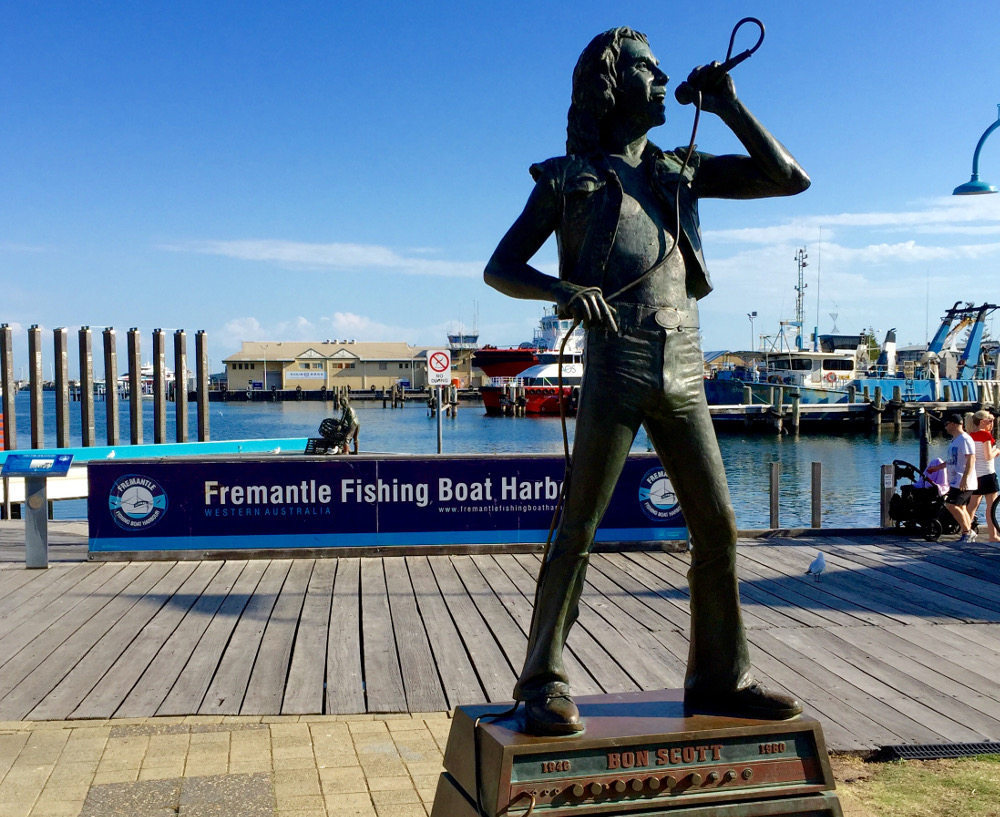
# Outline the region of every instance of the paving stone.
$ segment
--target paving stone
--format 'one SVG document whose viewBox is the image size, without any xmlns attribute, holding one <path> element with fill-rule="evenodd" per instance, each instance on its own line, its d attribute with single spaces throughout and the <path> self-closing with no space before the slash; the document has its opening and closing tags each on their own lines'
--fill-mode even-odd
<svg viewBox="0 0 1000 817">
<path fill-rule="evenodd" d="M 118 815 L 137 815 L 158 810 L 174 810 L 179 803 L 182 781 L 176 778 L 171 780 L 153 781 L 142 781 L 134 783 L 118 783 L 93 786 L 89 791 L 80 817 L 118 817 Z"/>
</svg>

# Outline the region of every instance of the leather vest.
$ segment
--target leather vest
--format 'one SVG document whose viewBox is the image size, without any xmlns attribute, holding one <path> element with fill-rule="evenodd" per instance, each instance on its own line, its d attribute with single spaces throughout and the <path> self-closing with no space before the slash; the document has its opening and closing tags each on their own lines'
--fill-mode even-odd
<svg viewBox="0 0 1000 817">
<path fill-rule="evenodd" d="M 556 157 L 531 166 L 530 171 L 537 184 L 550 186 L 560 202 L 561 211 L 556 233 L 559 255 L 560 278 L 585 287 L 603 287 L 607 262 L 617 234 L 623 193 L 619 179 L 604 155 L 597 154 L 589 156 L 573 155 Z M 712 290 L 702 248 L 697 200 L 691 186 L 703 155 L 694 151 L 680 186 L 680 249 L 685 259 L 688 295 L 700 299 Z M 651 176 L 651 183 L 669 223 L 673 221 L 675 198 L 686 146 L 670 153 L 662 151 L 648 142 L 641 161 Z"/>
</svg>

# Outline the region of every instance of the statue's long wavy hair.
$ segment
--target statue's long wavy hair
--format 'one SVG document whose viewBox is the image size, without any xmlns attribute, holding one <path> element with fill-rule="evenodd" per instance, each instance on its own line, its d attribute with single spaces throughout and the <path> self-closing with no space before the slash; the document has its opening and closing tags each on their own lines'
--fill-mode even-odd
<svg viewBox="0 0 1000 817">
<path fill-rule="evenodd" d="M 567 154 L 592 154 L 600 149 L 602 128 L 605 120 L 614 108 L 618 76 L 617 66 L 623 39 L 634 39 L 649 45 L 645 35 L 627 27 L 619 27 L 607 31 L 595 37 L 584 50 L 578 60 L 573 73 L 572 99 L 568 114 L 567 135 Z"/>
</svg>

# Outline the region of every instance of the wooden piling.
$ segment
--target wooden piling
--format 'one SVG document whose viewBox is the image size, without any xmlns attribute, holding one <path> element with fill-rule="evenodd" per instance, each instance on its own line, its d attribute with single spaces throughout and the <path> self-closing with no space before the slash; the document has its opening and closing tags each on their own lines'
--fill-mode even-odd
<svg viewBox="0 0 1000 817">
<path fill-rule="evenodd" d="M 779 525 L 779 483 L 781 468 L 780 462 L 772 462 L 770 465 L 770 480 L 769 484 L 770 510 L 770 514 L 769 525 L 772 530 L 778 529 Z"/>
<path fill-rule="evenodd" d="M 930 431 L 930 424 L 928 415 L 924 408 L 918 408 L 918 415 L 919 456 L 919 465 L 921 472 L 925 471 L 929 463 Z"/>
<path fill-rule="evenodd" d="M 814 530 L 822 527 L 822 466 L 820 462 L 811 462 L 811 526 Z"/>
<path fill-rule="evenodd" d="M 143 444 L 143 397 L 142 390 L 140 336 L 138 328 L 134 327 L 128 330 L 127 339 L 129 398 L 130 420 L 130 440 L 133 445 Z"/>
<path fill-rule="evenodd" d="M 117 446 L 120 442 L 120 423 L 119 410 L 120 400 L 118 389 L 116 334 L 114 328 L 106 327 L 103 333 L 104 353 L 106 417 L 106 441 L 108 446 Z"/>
<path fill-rule="evenodd" d="M 175 419 L 175 430 L 176 442 L 182 443 L 188 441 L 188 409 L 186 341 L 186 332 L 181 329 L 174 332 L 174 370 L 175 374 L 174 385 Z"/>
<path fill-rule="evenodd" d="M 53 331 L 55 390 L 56 445 L 60 448 L 70 447 L 70 419 L 68 361 L 68 330 L 64 328 L 58 328 Z"/>
<path fill-rule="evenodd" d="M 165 368 L 165 332 L 161 329 L 154 329 L 153 336 L 153 421 L 154 443 L 166 443 L 166 391 Z"/>
<path fill-rule="evenodd" d="M 197 430 L 198 440 L 204 442 L 210 439 L 209 371 L 209 360 L 207 346 L 207 335 L 205 330 L 197 330 L 196 335 L 196 368 L 197 390 L 196 394 L 197 408 Z"/>
<path fill-rule="evenodd" d="M 880 523 L 882 527 L 889 527 L 893 524 L 889 514 L 889 505 L 894 489 L 894 465 L 881 465 L 880 496 Z"/>
<path fill-rule="evenodd" d="M 792 406 L 792 429 L 794 434 L 798 434 L 800 429 L 800 406 L 801 394 L 798 392 L 793 392 L 791 396 Z"/>
<path fill-rule="evenodd" d="M 943 387 L 943 398 L 944 402 L 952 402 L 952 393 L 950 384 L 945 384 Z"/>
<path fill-rule="evenodd" d="M 848 394 L 848 404 L 854 404 L 857 400 L 857 387 L 853 384 L 848 386 L 847 390 Z"/>
<path fill-rule="evenodd" d="M 15 396 L 16 392 L 13 371 L 13 356 L 12 331 L 8 324 L 0 324 L 0 390 L 2 394 L 0 401 L 4 422 L 4 431 L 3 446 L 5 450 L 11 450 L 17 448 L 16 425 Z"/>
<path fill-rule="evenodd" d="M 893 420 L 894 430 L 898 431 L 902 430 L 903 411 L 902 396 L 902 391 L 900 386 L 893 386 Z"/>
<path fill-rule="evenodd" d="M 80 328 L 78 335 L 79 343 L 80 378 L 80 405 L 82 446 L 87 447 L 96 445 L 96 434 L 94 412 L 94 391 L 92 335 L 89 325 Z"/>
<path fill-rule="evenodd" d="M 29 382 L 30 406 L 31 445 L 33 449 L 44 448 L 43 388 L 42 341 L 42 331 L 37 324 L 31 326 L 28 331 Z"/>
</svg>

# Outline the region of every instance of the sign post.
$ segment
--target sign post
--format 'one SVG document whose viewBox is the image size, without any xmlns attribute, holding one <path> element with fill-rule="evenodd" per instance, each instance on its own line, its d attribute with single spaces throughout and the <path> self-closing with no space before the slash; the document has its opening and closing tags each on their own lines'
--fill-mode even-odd
<svg viewBox="0 0 1000 817">
<path fill-rule="evenodd" d="M 74 455 L 40 456 L 9 454 L 0 473 L 4 477 L 23 477 L 25 484 L 25 563 L 27 568 L 48 568 L 48 551 L 47 528 L 48 515 L 46 491 L 46 477 L 66 477 Z"/>
<path fill-rule="evenodd" d="M 437 453 L 441 454 L 443 450 L 442 427 L 442 387 L 451 384 L 451 355 L 449 350 L 429 350 L 428 355 L 428 385 L 436 387 L 437 421 Z"/>
</svg>

